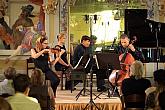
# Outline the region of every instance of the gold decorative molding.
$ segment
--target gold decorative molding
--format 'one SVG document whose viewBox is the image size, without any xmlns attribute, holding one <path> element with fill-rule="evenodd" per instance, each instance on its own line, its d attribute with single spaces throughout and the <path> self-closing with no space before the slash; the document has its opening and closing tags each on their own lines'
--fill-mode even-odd
<svg viewBox="0 0 165 110">
<path fill-rule="evenodd" d="M 44 12 L 48 14 L 56 14 L 56 12 L 59 0 L 48 0 L 48 3 L 44 4 L 43 5 Z"/>
</svg>

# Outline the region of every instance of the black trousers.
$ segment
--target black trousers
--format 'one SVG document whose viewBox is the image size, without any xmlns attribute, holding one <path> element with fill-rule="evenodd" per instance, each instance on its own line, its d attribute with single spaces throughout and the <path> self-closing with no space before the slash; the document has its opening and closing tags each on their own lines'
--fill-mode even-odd
<svg viewBox="0 0 165 110">
<path fill-rule="evenodd" d="M 50 80 L 51 82 L 51 86 L 55 95 L 56 95 L 56 91 L 58 86 L 60 82 L 60 80 L 58 76 L 51 70 L 47 71 L 45 73 L 46 78 Z"/>
<path fill-rule="evenodd" d="M 97 82 L 97 88 L 101 88 L 99 89 L 103 88 L 103 87 L 105 84 L 105 80 L 103 79 L 108 79 L 108 76 L 106 71 L 108 71 L 104 69 L 100 69 L 96 71 L 95 70 Z"/>
</svg>

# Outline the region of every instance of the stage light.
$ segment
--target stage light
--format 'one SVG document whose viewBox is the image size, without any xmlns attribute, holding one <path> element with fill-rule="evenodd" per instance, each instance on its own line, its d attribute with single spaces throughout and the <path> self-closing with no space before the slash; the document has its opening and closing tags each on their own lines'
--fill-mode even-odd
<svg viewBox="0 0 165 110">
<path fill-rule="evenodd" d="M 94 15 L 94 23 L 96 23 L 97 19 L 97 15 Z"/>
<path fill-rule="evenodd" d="M 89 15 L 84 15 L 84 19 L 87 24 L 89 21 Z"/>
</svg>

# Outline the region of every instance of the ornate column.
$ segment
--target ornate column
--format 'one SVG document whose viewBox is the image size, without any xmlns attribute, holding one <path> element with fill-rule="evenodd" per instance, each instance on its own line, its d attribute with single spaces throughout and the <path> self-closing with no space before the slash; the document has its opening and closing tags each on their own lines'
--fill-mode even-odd
<svg viewBox="0 0 165 110">
<path fill-rule="evenodd" d="M 58 9 L 59 5 L 59 0 L 44 0 L 44 4 L 45 16 L 45 30 L 47 34 L 49 42 L 50 43 L 51 43 L 52 48 L 57 42 L 56 36 L 59 32 L 59 7 Z"/>
<path fill-rule="evenodd" d="M 59 11 L 60 15 L 60 32 L 62 32 L 66 34 L 67 36 L 66 40 L 66 44 L 65 45 L 68 52 L 70 53 L 70 38 L 69 23 L 70 9 L 70 0 L 61 0 L 60 7 L 60 13 Z M 68 55 L 68 59 L 70 59 L 70 55 Z"/>
</svg>

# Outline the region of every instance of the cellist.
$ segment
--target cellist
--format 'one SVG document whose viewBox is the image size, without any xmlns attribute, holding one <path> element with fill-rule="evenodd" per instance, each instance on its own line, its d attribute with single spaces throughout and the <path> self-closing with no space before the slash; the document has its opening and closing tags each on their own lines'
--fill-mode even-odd
<svg viewBox="0 0 165 110">
<path fill-rule="evenodd" d="M 122 81 L 123 79 L 124 81 L 124 79 L 129 77 L 129 68 L 132 63 L 136 60 L 140 60 L 142 61 L 144 60 L 144 56 L 143 56 L 142 52 L 135 48 L 133 44 L 136 40 L 136 37 L 133 37 L 135 38 L 131 41 L 129 37 L 125 34 L 122 34 L 120 37 L 120 41 L 119 45 L 115 47 L 115 51 L 118 55 L 119 53 L 119 58 L 121 66 L 121 70 L 117 71 L 118 73 L 118 79 L 116 79 L 116 70 L 113 71 L 109 77 L 109 81 L 113 84 L 117 82 L 114 82 L 117 80 L 118 85 L 120 85 Z"/>
<path fill-rule="evenodd" d="M 128 53 L 129 53 L 133 56 L 135 60 L 138 60 L 143 61 L 144 59 L 144 57 L 141 51 L 140 51 L 136 48 L 135 48 L 133 44 L 136 40 L 136 36 L 134 36 L 132 42 L 130 39 L 126 34 L 122 34 L 120 37 L 120 41 L 119 45 L 115 48 L 116 53 L 118 53 L 120 55 L 124 53 L 126 49 L 128 49 Z"/>
</svg>

